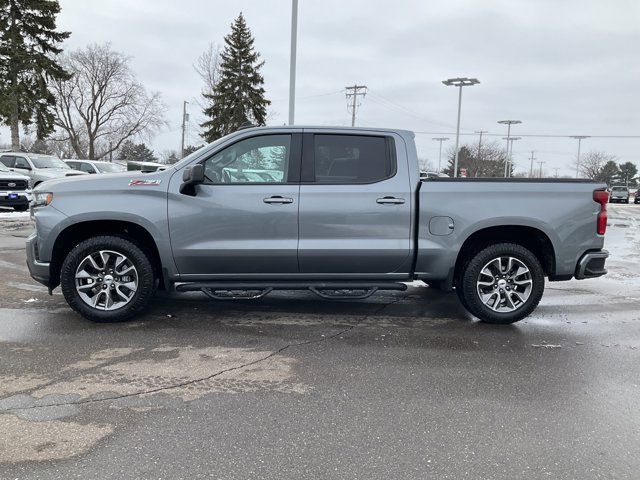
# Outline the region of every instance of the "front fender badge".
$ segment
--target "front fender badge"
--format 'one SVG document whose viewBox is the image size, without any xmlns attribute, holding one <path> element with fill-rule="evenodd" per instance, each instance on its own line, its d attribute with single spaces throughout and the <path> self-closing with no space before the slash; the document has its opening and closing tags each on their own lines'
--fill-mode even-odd
<svg viewBox="0 0 640 480">
<path fill-rule="evenodd" d="M 129 181 L 129 186 L 156 186 L 161 184 L 161 180 L 159 179 L 133 179 Z"/>
</svg>

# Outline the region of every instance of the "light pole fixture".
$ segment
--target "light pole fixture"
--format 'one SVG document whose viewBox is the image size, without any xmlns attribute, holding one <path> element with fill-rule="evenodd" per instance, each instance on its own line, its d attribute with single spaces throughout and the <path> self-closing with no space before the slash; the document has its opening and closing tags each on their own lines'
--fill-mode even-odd
<svg viewBox="0 0 640 480">
<path fill-rule="evenodd" d="M 505 177 L 511 177 L 511 168 L 510 168 L 513 164 L 512 156 L 513 148 L 513 142 L 521 139 L 523 137 L 503 137 L 503 140 L 507 140 L 507 158 L 505 166 Z"/>
<path fill-rule="evenodd" d="M 291 34 L 290 47 L 290 71 L 289 94 L 289 104 L 288 125 L 294 125 L 295 107 L 295 92 L 296 72 L 297 38 L 298 8 L 298 0 L 292 0 Z"/>
<path fill-rule="evenodd" d="M 571 136 L 571 138 L 579 140 L 578 141 L 578 149 L 577 153 L 576 170 L 576 178 L 580 177 L 579 176 L 580 158 L 581 142 L 583 139 L 590 138 L 589 136 L 582 135 L 578 135 L 576 136 Z"/>
<path fill-rule="evenodd" d="M 501 124 L 508 124 L 507 137 L 506 136 L 507 144 L 507 159 L 505 163 L 504 177 L 506 178 L 508 173 L 508 166 L 511 162 L 509 150 L 510 142 L 509 143 L 511 125 L 523 123 L 519 120 L 501 120 L 496 123 Z"/>
<path fill-rule="evenodd" d="M 435 137 L 431 139 L 439 142 L 439 152 L 438 169 L 438 173 L 441 173 L 441 163 L 442 149 L 442 145 L 443 141 L 446 141 L 450 139 L 447 137 Z"/>
<path fill-rule="evenodd" d="M 457 123 L 456 133 L 455 154 L 453 177 L 457 177 L 458 175 L 459 137 L 461 112 L 461 103 L 462 87 L 475 85 L 481 82 L 476 78 L 459 77 L 461 78 L 450 78 L 441 82 L 447 86 L 454 86 L 459 88 Z"/>
</svg>

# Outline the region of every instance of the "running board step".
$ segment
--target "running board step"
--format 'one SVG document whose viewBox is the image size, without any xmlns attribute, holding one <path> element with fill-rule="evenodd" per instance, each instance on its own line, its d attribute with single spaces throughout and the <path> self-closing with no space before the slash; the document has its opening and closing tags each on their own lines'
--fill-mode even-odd
<svg viewBox="0 0 640 480">
<path fill-rule="evenodd" d="M 390 290 L 403 291 L 408 288 L 405 284 L 397 282 L 362 282 L 336 281 L 312 283 L 289 281 L 261 282 L 247 281 L 235 281 L 233 282 L 197 282 L 180 284 L 176 286 L 176 291 L 182 292 L 195 291 L 201 291 L 210 297 L 219 300 L 258 299 L 265 296 L 273 290 L 309 290 L 324 299 L 362 299 L 367 298 L 379 290 Z"/>
</svg>

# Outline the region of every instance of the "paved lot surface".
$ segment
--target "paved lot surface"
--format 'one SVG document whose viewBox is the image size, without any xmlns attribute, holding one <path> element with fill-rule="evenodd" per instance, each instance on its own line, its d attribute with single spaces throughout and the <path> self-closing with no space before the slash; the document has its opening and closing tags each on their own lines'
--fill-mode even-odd
<svg viewBox="0 0 640 480">
<path fill-rule="evenodd" d="M 31 227 L 26 217 L 0 220 L 0 479 L 218 478 L 225 479 L 337 478 L 389 479 L 422 478 L 639 478 L 640 462 L 640 206 L 612 206 L 607 246 L 612 252 L 609 275 L 603 279 L 548 284 L 544 300 L 533 316 L 513 326 L 499 327 L 477 323 L 459 305 L 455 296 L 412 285 L 408 295 L 382 294 L 363 301 L 335 302 L 321 300 L 310 294 L 273 294 L 259 301 L 212 302 L 199 295 L 159 296 L 149 313 L 127 324 L 99 325 L 85 321 L 68 309 L 58 291 L 51 297 L 29 278 L 24 262 L 23 242 Z"/>
</svg>

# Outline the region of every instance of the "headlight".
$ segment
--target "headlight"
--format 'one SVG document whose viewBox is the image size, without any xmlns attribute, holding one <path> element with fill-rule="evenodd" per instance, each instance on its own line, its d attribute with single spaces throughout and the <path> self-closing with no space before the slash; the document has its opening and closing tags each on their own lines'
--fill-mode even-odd
<svg viewBox="0 0 640 480">
<path fill-rule="evenodd" d="M 33 199 L 31 205 L 34 207 L 47 206 L 52 202 L 53 198 L 53 193 L 49 192 L 33 192 Z"/>
</svg>

